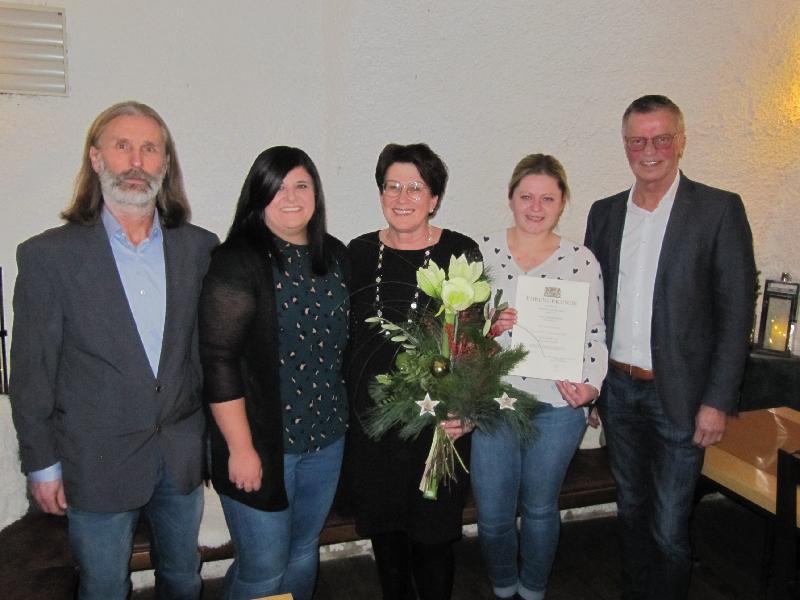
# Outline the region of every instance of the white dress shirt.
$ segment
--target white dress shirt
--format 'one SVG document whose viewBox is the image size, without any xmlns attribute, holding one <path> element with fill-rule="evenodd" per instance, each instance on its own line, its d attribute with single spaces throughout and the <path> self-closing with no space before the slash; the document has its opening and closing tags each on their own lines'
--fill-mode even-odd
<svg viewBox="0 0 800 600">
<path fill-rule="evenodd" d="M 653 212 L 637 207 L 633 200 L 636 186 L 630 189 L 621 246 L 613 341 L 610 356 L 613 360 L 647 369 L 652 369 L 651 342 L 652 311 L 655 279 L 664 236 L 680 179 L 679 172 L 674 181 Z"/>
</svg>

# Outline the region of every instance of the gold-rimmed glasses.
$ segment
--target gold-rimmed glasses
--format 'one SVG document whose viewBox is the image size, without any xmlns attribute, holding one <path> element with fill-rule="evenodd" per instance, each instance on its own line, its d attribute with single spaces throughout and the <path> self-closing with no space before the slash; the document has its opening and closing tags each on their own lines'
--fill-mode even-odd
<svg viewBox="0 0 800 600">
<path fill-rule="evenodd" d="M 390 198 L 394 198 L 399 197 L 404 189 L 409 197 L 415 200 L 419 200 L 422 194 L 422 191 L 428 186 L 420 181 L 412 181 L 406 184 L 402 184 L 401 182 L 394 180 L 386 180 L 383 185 L 382 188 L 384 195 Z"/>
</svg>

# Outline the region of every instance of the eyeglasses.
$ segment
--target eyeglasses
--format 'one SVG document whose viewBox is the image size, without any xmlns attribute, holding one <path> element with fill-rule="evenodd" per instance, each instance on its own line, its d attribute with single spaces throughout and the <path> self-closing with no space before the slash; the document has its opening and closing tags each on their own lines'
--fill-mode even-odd
<svg viewBox="0 0 800 600">
<path fill-rule="evenodd" d="M 400 196 L 404 188 L 409 197 L 415 200 L 420 199 L 422 192 L 427 186 L 423 183 L 419 181 L 412 181 L 406 184 L 403 184 L 394 180 L 386 180 L 382 187 L 383 193 L 388 197 L 395 198 Z"/>
<path fill-rule="evenodd" d="M 627 148 L 632 151 L 640 151 L 646 148 L 648 141 L 652 141 L 652 144 L 655 149 L 660 150 L 669 149 L 672 145 L 675 138 L 680 132 L 672 134 L 663 134 L 655 136 L 651 138 L 635 136 L 637 137 L 623 137 Z"/>
</svg>

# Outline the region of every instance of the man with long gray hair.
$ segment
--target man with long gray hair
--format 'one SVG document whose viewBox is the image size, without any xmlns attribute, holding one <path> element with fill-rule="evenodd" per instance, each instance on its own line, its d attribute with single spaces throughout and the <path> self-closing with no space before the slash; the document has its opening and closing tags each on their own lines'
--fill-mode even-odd
<svg viewBox="0 0 800 600">
<path fill-rule="evenodd" d="M 143 510 L 148 516 L 152 532 L 158 598 L 197 599 L 201 588 L 197 539 L 203 503 L 201 483 L 204 419 L 201 405 L 196 323 L 197 302 L 216 236 L 188 223 L 190 213 L 174 142 L 165 122 L 151 107 L 135 102 L 123 102 L 102 112 L 89 129 L 72 204 L 61 215 L 68 223 L 31 238 L 18 247 L 11 358 L 13 366 L 10 387 L 13 416 L 31 496 L 44 512 L 68 515 L 70 545 L 80 568 L 79 599 L 126 599 L 130 589 L 128 566 L 136 521 Z"/>
</svg>

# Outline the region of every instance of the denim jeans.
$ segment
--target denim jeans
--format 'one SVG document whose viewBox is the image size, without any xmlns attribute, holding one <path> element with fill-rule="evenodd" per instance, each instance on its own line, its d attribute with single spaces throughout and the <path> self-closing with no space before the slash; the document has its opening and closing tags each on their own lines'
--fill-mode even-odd
<svg viewBox="0 0 800 600">
<path fill-rule="evenodd" d="M 337 488 L 344 446 L 343 438 L 314 453 L 284 454 L 284 481 L 290 506 L 282 511 L 268 512 L 249 507 L 224 495 L 220 495 L 222 506 L 235 548 L 235 558 L 226 575 L 222 598 L 229 600 L 249 600 L 256 597 L 290 592 L 296 600 L 310 600 L 315 587 L 319 555 L 318 540 Z"/>
<path fill-rule="evenodd" d="M 533 440 L 523 444 L 509 427 L 503 426 L 489 433 L 477 428 L 472 436 L 471 480 L 478 513 L 479 538 L 489 577 L 497 596 L 510 597 L 517 593 L 527 600 L 543 598 L 558 542 L 560 527 L 558 499 L 567 468 L 586 429 L 585 409 L 545 406 L 532 417 L 536 433 Z M 521 516 L 519 535 L 516 526 L 517 512 Z"/>
<path fill-rule="evenodd" d="M 182 493 L 174 487 L 162 464 L 160 478 L 149 501 L 143 508 L 117 513 L 98 513 L 68 509 L 69 538 L 72 552 L 80 567 L 79 600 L 125 600 L 130 590 L 129 566 L 134 532 L 141 510 L 146 512 L 151 528 L 151 557 L 155 569 L 157 598 L 167 600 L 197 600 L 200 596 L 202 582 L 199 574 L 200 560 L 197 546 L 199 529 L 203 510 L 203 494 L 201 485 L 188 493 Z"/>
<path fill-rule="evenodd" d="M 635 381 L 611 369 L 605 381 L 599 404 L 609 450 L 611 467 L 617 486 L 618 517 L 622 554 L 622 598 L 626 600 L 653 599 L 685 599 L 688 590 L 691 568 L 689 525 L 696 483 L 702 467 L 704 451 L 692 444 L 693 430 L 675 426 L 665 414 L 654 383 Z"/>
</svg>

